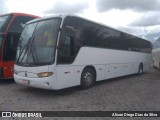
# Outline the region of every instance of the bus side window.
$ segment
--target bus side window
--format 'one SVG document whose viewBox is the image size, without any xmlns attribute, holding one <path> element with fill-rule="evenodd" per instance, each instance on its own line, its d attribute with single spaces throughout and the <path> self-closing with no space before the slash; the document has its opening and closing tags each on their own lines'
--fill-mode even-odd
<svg viewBox="0 0 160 120">
<path fill-rule="evenodd" d="M 63 38 L 65 39 L 61 39 L 60 44 L 60 48 L 58 50 L 58 63 L 61 64 L 69 64 L 73 62 L 75 54 L 75 50 L 74 37 L 70 35 L 67 35 Z"/>
</svg>

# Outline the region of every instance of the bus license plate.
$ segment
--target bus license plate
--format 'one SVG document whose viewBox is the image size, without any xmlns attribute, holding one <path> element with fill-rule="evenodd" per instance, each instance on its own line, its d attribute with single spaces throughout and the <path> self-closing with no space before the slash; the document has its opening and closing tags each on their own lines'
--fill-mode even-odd
<svg viewBox="0 0 160 120">
<path fill-rule="evenodd" d="M 29 80 L 23 80 L 23 84 L 27 84 L 28 85 L 29 84 Z"/>
</svg>

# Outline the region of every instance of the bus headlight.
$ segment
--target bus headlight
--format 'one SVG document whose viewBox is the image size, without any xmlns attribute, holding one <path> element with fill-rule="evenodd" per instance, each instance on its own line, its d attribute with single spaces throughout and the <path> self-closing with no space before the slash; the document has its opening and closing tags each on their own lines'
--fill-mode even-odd
<svg viewBox="0 0 160 120">
<path fill-rule="evenodd" d="M 48 77 L 54 74 L 52 73 L 54 72 L 40 72 L 42 73 L 37 73 L 37 76 L 40 77 Z"/>
</svg>

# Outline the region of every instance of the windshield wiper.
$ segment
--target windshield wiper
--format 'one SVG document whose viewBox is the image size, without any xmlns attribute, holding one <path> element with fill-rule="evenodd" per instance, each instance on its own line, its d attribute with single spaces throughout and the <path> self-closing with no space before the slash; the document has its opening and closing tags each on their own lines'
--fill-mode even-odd
<svg viewBox="0 0 160 120">
<path fill-rule="evenodd" d="M 32 37 L 30 37 L 28 43 L 26 45 L 24 45 L 24 48 L 21 51 L 19 55 L 17 60 L 17 63 L 22 62 L 22 61 L 29 50 L 30 47 L 31 48 L 32 45 L 33 39 Z M 22 58 L 21 58 L 21 55 L 23 54 Z M 20 60 L 20 58 L 22 59 Z M 26 50 L 24 51 L 24 50 Z M 23 53 L 24 53 L 24 54 Z"/>
<path fill-rule="evenodd" d="M 35 45 L 32 45 L 31 52 L 32 53 L 33 60 L 35 64 L 36 62 L 39 62 L 39 59 L 37 55 L 37 51 Z M 34 50 L 34 53 L 33 53 L 33 50 Z M 35 56 L 36 56 L 36 59 L 35 59 Z M 34 53 L 36 53 L 34 54 Z"/>
</svg>

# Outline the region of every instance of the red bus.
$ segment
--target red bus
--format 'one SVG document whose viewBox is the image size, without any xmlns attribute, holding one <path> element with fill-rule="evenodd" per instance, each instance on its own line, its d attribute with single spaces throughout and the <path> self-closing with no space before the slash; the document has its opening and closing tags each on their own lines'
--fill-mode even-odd
<svg viewBox="0 0 160 120">
<path fill-rule="evenodd" d="M 38 16 L 30 15 L 31 14 L 17 13 L 8 13 L 10 14 L 6 14 L 0 15 L 0 79 L 1 79 L 13 78 L 13 68 L 16 55 L 17 46 L 20 35 L 24 27 L 25 23 L 33 19 L 38 18 Z"/>
</svg>

